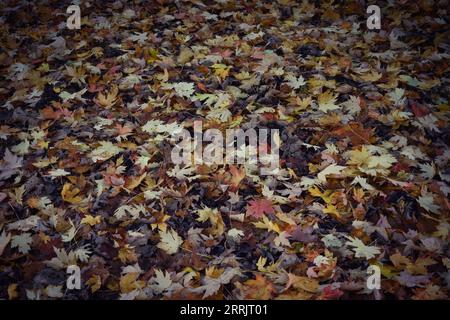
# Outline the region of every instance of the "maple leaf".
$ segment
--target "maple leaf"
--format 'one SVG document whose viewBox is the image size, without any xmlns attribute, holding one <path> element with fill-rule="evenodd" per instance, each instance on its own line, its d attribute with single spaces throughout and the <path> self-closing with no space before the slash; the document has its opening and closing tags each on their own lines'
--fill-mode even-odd
<svg viewBox="0 0 450 320">
<path fill-rule="evenodd" d="M 145 44 L 145 43 L 148 39 L 148 34 L 147 32 L 139 33 L 141 32 L 136 32 L 128 38 L 135 43 L 136 41 L 140 44 Z"/>
<path fill-rule="evenodd" d="M 120 136 L 124 136 L 125 137 L 130 134 L 133 130 L 132 128 L 125 125 L 123 127 L 121 124 L 117 123 L 115 126 L 116 130 L 117 130 L 117 134 Z"/>
<path fill-rule="evenodd" d="M 317 292 L 319 288 L 319 284 L 317 280 L 308 278 L 309 277 L 298 276 L 294 274 L 290 273 L 287 273 L 288 279 L 285 288 L 282 290 L 285 291 L 292 287 L 296 289 L 301 290 L 312 293 L 316 293 Z"/>
<path fill-rule="evenodd" d="M 149 282 L 152 283 L 149 285 L 156 294 L 160 294 L 162 293 L 169 288 L 172 284 L 171 276 L 169 272 L 166 271 L 164 272 L 159 269 L 155 269 L 155 277 L 151 278 Z"/>
<path fill-rule="evenodd" d="M 4 229 L 1 235 L 0 233 L 0 256 L 2 255 L 4 250 L 8 244 L 11 239 L 11 234 L 6 232 Z"/>
<path fill-rule="evenodd" d="M 347 236 L 345 237 L 351 241 L 346 241 L 346 245 L 353 247 L 352 249 L 355 253 L 355 257 L 358 258 L 364 258 L 368 260 L 373 258 L 381 252 L 379 248 L 372 246 L 366 246 L 360 239 Z"/>
<path fill-rule="evenodd" d="M 249 216 L 254 217 L 258 219 L 262 217 L 266 214 L 274 214 L 274 210 L 270 201 L 266 199 L 262 198 L 264 199 L 250 200 L 248 205 L 247 206 L 246 215 Z"/>
<path fill-rule="evenodd" d="M 423 284 L 425 284 L 429 282 L 429 277 L 428 275 L 424 276 L 412 276 L 409 272 L 405 271 L 402 271 L 399 276 L 395 277 L 398 282 L 402 285 L 409 287 L 423 286 Z"/>
<path fill-rule="evenodd" d="M 304 79 L 301 75 L 297 78 L 292 74 L 288 74 L 285 78 L 287 85 L 288 85 L 295 90 L 305 85 L 306 85 L 306 83 Z"/>
<path fill-rule="evenodd" d="M 373 129 L 369 128 L 365 128 L 359 123 L 353 122 L 349 124 L 341 127 L 333 131 L 332 133 L 337 135 L 340 137 L 348 137 L 354 146 L 365 144 L 370 144 L 372 140 Z"/>
<path fill-rule="evenodd" d="M 353 115 L 358 115 L 361 110 L 361 99 L 358 97 L 354 96 L 350 96 L 349 100 L 348 100 L 341 104 L 341 105 L 345 111 L 346 111 Z"/>
<path fill-rule="evenodd" d="M 54 257 L 50 260 L 45 261 L 45 264 L 49 266 L 58 270 L 65 268 L 70 265 L 72 265 L 76 264 L 76 257 L 73 251 L 70 251 L 68 254 L 64 248 L 59 249 L 55 247 L 53 247 L 53 249 L 56 255 L 56 257 Z"/>
<path fill-rule="evenodd" d="M 269 231 L 273 231 L 277 233 L 280 233 L 280 229 L 279 226 L 271 221 L 264 215 L 262 218 L 262 221 L 254 222 L 252 223 L 256 226 L 255 227 L 262 229 L 266 229 Z"/>
<path fill-rule="evenodd" d="M 363 80 L 369 82 L 375 82 L 382 78 L 382 74 L 372 70 L 370 73 L 366 73 L 362 75 L 358 76 Z"/>
<path fill-rule="evenodd" d="M 16 230 L 27 231 L 37 226 L 39 222 L 40 218 L 36 215 L 32 215 L 27 218 L 19 220 L 9 224 L 8 227 L 9 230 Z"/>
<path fill-rule="evenodd" d="M 366 178 L 364 178 L 360 176 L 356 176 L 352 182 L 351 181 L 351 185 L 359 184 L 363 189 L 370 191 L 375 190 L 375 188 L 367 182 Z"/>
<path fill-rule="evenodd" d="M 66 66 L 66 74 L 70 77 L 72 78 L 70 82 L 72 83 L 72 82 L 76 83 L 80 86 L 82 86 L 84 84 L 86 84 L 85 79 L 86 75 L 86 71 L 82 68 L 84 67 L 76 67 Z"/>
<path fill-rule="evenodd" d="M 232 113 L 226 108 L 222 107 L 224 108 L 216 108 L 209 111 L 206 117 L 208 119 L 216 119 L 220 121 L 221 122 L 227 122 L 232 117 Z"/>
<path fill-rule="evenodd" d="M 138 280 L 139 274 L 135 272 L 131 272 L 121 276 L 119 283 L 120 289 L 122 293 L 129 293 L 136 289 L 140 289 L 141 288 L 145 285 L 144 281 L 140 281 Z"/>
<path fill-rule="evenodd" d="M 245 178 L 246 174 L 245 168 L 238 169 L 238 167 L 233 165 L 232 164 L 229 168 L 232 177 L 230 180 L 231 191 L 233 191 L 237 190 L 241 181 Z"/>
<path fill-rule="evenodd" d="M 434 203 L 434 198 L 433 194 L 429 192 L 423 191 L 421 195 L 418 199 L 418 203 L 419 203 L 421 207 L 432 213 L 437 214 L 441 213 L 440 212 L 440 207 Z"/>
<path fill-rule="evenodd" d="M 100 289 L 102 283 L 101 278 L 99 275 L 93 275 L 84 283 L 89 286 L 91 290 L 91 293 L 94 293 Z"/>
<path fill-rule="evenodd" d="M 319 95 L 318 100 L 318 109 L 323 112 L 326 113 L 333 110 L 339 109 L 339 106 L 335 105 L 336 101 L 337 95 L 335 95 L 330 91 L 329 90 Z"/>
<path fill-rule="evenodd" d="M 265 278 L 264 276 L 257 274 L 254 279 L 251 279 L 244 282 L 244 286 L 240 286 L 245 295 L 245 299 L 263 300 L 267 300 L 271 298 L 273 293 L 276 291 L 272 283 Z"/>
<path fill-rule="evenodd" d="M 146 211 L 145 206 L 141 204 L 134 204 L 132 205 L 123 205 L 116 209 L 114 213 L 114 216 L 119 220 L 120 220 L 125 216 L 128 214 L 130 215 L 132 220 L 135 220 L 139 218 L 140 214 L 141 214 L 145 215 Z"/>
<path fill-rule="evenodd" d="M 177 165 L 172 169 L 166 172 L 169 177 L 174 177 L 178 179 L 179 180 L 186 180 L 191 181 L 196 179 L 200 177 L 200 175 L 194 175 L 196 170 L 196 168 L 194 167 L 188 166 L 181 168 Z"/>
<path fill-rule="evenodd" d="M 48 173 L 49 176 L 53 179 L 57 177 L 65 176 L 70 174 L 70 172 L 68 172 L 63 169 L 57 169 L 55 170 L 50 170 Z"/>
<path fill-rule="evenodd" d="M 160 132 L 164 132 L 164 122 L 160 120 L 149 120 L 142 128 L 143 131 L 149 133 Z"/>
<path fill-rule="evenodd" d="M 345 154 L 349 159 L 346 164 L 360 166 L 367 165 L 372 154 L 371 154 L 367 148 L 363 145 L 360 149 L 355 150 L 351 150 L 349 151 Z"/>
<path fill-rule="evenodd" d="M 90 156 L 94 162 L 103 161 L 108 159 L 123 151 L 123 149 L 115 145 L 108 141 L 100 141 L 100 146 L 93 150 L 90 154 Z"/>
<path fill-rule="evenodd" d="M 412 264 L 410 264 L 406 267 L 409 272 L 413 274 L 420 274 L 424 275 L 428 274 L 428 270 L 427 267 L 433 265 L 437 263 L 436 261 L 429 257 L 420 257 Z"/>
<path fill-rule="evenodd" d="M 406 268 L 408 266 L 412 264 L 411 260 L 397 252 L 389 257 L 390 260 L 393 264 L 396 269 L 402 270 Z"/>
<path fill-rule="evenodd" d="M 405 90 L 400 88 L 394 88 L 396 89 L 388 94 L 390 99 L 393 101 L 396 106 L 404 104 L 406 98 L 404 98 L 404 96 Z"/>
<path fill-rule="evenodd" d="M 25 184 L 17 188 L 14 188 L 14 193 L 10 192 L 8 194 L 10 197 L 12 199 L 17 203 L 21 205 L 23 204 L 23 196 L 25 193 L 26 189 L 26 185 Z"/>
<path fill-rule="evenodd" d="M 425 179 L 430 180 L 436 175 L 436 167 L 434 163 L 429 164 L 427 163 L 423 164 L 419 164 L 420 169 L 422 173 L 421 172 L 420 176 Z"/>
<path fill-rule="evenodd" d="M 391 167 L 393 163 L 397 162 L 396 158 L 389 154 L 383 154 L 379 156 L 372 156 L 369 158 L 368 165 L 369 168 L 379 167 L 382 168 L 386 168 L 386 169 Z"/>
<path fill-rule="evenodd" d="M 11 65 L 10 65 L 9 69 L 11 73 L 11 75 L 7 78 L 11 79 L 14 78 L 18 80 L 23 80 L 29 70 L 29 66 L 25 64 L 19 63 L 15 63 Z"/>
<path fill-rule="evenodd" d="M 181 97 L 189 98 L 193 95 L 194 91 L 194 83 L 182 82 L 178 82 L 180 83 L 163 83 L 162 86 L 163 89 L 174 89 L 177 95 Z"/>
<path fill-rule="evenodd" d="M 321 239 L 321 240 L 327 248 L 338 248 L 342 246 L 342 241 L 332 234 L 328 234 Z"/>
<path fill-rule="evenodd" d="M 231 268 L 226 268 L 220 276 L 214 278 L 208 275 L 202 279 L 202 285 L 198 287 L 190 290 L 196 292 L 204 292 L 203 299 L 213 295 L 217 293 L 220 289 L 222 285 L 227 284 L 236 276 L 241 275 L 241 271 L 237 268 L 233 268 L 229 267 Z"/>
<path fill-rule="evenodd" d="M 138 258 L 135 251 L 134 247 L 128 244 L 125 244 L 125 246 L 119 249 L 118 257 L 122 263 L 125 263 L 136 262 Z"/>
<path fill-rule="evenodd" d="M 157 247 L 163 250 L 168 254 L 175 254 L 178 250 L 179 246 L 183 243 L 183 239 L 179 236 L 175 230 L 171 229 L 167 231 L 159 231 L 159 233 L 161 240 L 157 245 Z"/>
<path fill-rule="evenodd" d="M 69 219 L 70 226 L 69 230 L 65 232 L 66 233 L 61 236 L 63 242 L 68 242 L 72 241 L 76 234 L 77 230 L 71 219 Z"/>
<path fill-rule="evenodd" d="M 223 64 L 219 64 L 215 63 L 217 64 L 212 65 L 212 67 L 214 70 L 215 75 L 216 75 L 222 80 L 224 80 L 228 75 L 231 68 L 231 66 L 227 66 Z"/>
<path fill-rule="evenodd" d="M 424 116 L 417 118 L 417 120 L 412 122 L 412 124 L 420 128 L 425 128 L 438 133 L 441 132 L 437 125 L 438 119 L 437 117 L 432 114 L 428 114 Z"/>
<path fill-rule="evenodd" d="M 288 239 L 290 236 L 286 231 L 282 231 L 274 240 L 274 244 L 277 246 L 283 246 L 290 247 L 291 245 Z"/>
<path fill-rule="evenodd" d="M 30 151 L 30 143 L 27 138 L 20 143 L 16 145 L 11 148 L 12 152 L 22 156 L 29 153 Z"/>
<path fill-rule="evenodd" d="M 347 167 L 343 166 L 340 166 L 335 164 L 331 164 L 320 172 L 317 176 L 319 181 L 325 183 L 326 181 L 326 177 L 329 175 L 335 175 L 333 174 L 339 175 Z"/>
<path fill-rule="evenodd" d="M 0 78 L 0 142 L 0 261 L 2 298 L 39 300 L 72 298 L 167 299 L 376 299 L 386 296 L 401 299 L 448 299 L 450 278 L 448 251 L 450 175 L 448 168 L 450 153 L 446 140 L 448 128 L 448 64 L 446 19 L 439 16 L 446 1 L 403 1 L 386 12 L 388 32 L 361 32 L 365 17 L 346 21 L 345 16 L 361 12 L 361 2 L 329 1 L 265 1 L 263 6 L 219 0 L 209 9 L 198 1 L 183 1 L 179 8 L 163 6 L 173 1 L 159 0 L 151 15 L 145 14 L 149 2 L 135 0 L 130 8 L 125 1 L 112 1 L 105 10 L 104 6 L 89 6 L 90 27 L 74 40 L 57 33 L 59 20 L 48 19 L 37 29 L 24 24 L 1 34 L 6 47 L 0 54 L 5 75 Z M 280 129 L 283 145 L 276 139 L 282 153 L 277 171 L 265 176 L 256 164 L 172 165 L 169 150 L 176 143 L 170 135 L 191 130 L 199 119 L 207 129 Z M 86 289 L 67 292 L 63 282 L 47 281 L 54 274 L 64 274 L 68 266 L 79 264 Z M 365 287 L 367 261 L 379 267 L 387 281 L 377 291 Z M 33 19 L 33 11 L 18 14 L 20 1 L 8 1 L 15 5 L 0 6 L 13 18 Z M 410 23 L 418 30 L 428 30 L 432 21 L 433 41 L 423 41 L 407 30 Z M 238 155 L 259 154 L 271 140 L 258 142 L 259 147 L 239 147 Z M 61 11 L 50 2 L 45 6 L 37 5 L 39 16 Z M 95 48 L 105 37 L 110 43 Z M 235 11 L 245 16 L 236 20 Z"/>
<path fill-rule="evenodd" d="M 23 158 L 17 156 L 10 152 L 8 148 L 6 148 L 5 151 L 3 158 L 3 161 L 0 167 L 0 180 L 4 180 L 10 177 L 15 174 L 17 174 L 19 170 L 22 166 L 22 162 Z"/>
<path fill-rule="evenodd" d="M 206 207 L 197 211 L 197 215 L 199 216 L 196 220 L 200 222 L 206 222 L 208 219 L 213 227 L 210 231 L 210 233 L 216 236 L 223 234 L 224 230 L 224 223 L 222 218 L 218 210 Z"/>
<path fill-rule="evenodd" d="M 74 204 L 78 204 L 78 203 L 82 202 L 83 198 L 80 194 L 81 190 L 75 186 L 70 183 L 65 183 L 61 192 L 61 196 L 64 201 Z"/>
<path fill-rule="evenodd" d="M 76 258 L 80 261 L 86 263 L 88 262 L 89 257 L 92 253 L 91 249 L 89 249 L 89 245 L 85 245 L 77 249 L 73 252 Z"/>
<path fill-rule="evenodd" d="M 114 84 L 111 89 L 106 95 L 102 93 L 99 93 L 95 102 L 101 106 L 105 108 L 110 108 L 115 105 L 118 101 L 118 87 Z"/>
<path fill-rule="evenodd" d="M 31 249 L 30 245 L 33 241 L 30 233 L 23 233 L 19 235 L 12 236 L 11 244 L 11 248 L 18 248 L 19 253 L 27 254 L 30 250 Z"/>
<path fill-rule="evenodd" d="M 95 217 L 91 215 L 87 215 L 81 220 L 80 224 L 87 224 L 91 226 L 93 226 L 100 223 L 102 218 L 100 215 L 95 216 Z"/>
</svg>

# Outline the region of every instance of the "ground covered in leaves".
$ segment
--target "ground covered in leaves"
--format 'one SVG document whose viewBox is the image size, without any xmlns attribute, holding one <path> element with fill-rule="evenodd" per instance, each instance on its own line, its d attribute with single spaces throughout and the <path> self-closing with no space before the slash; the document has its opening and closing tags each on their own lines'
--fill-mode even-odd
<svg viewBox="0 0 450 320">
<path fill-rule="evenodd" d="M 69 30 L 66 26 L 68 2 L 50 0 L 48 5 L 23 4 L 19 1 L 1 1 L 0 98 L 0 298 L 24 299 L 448 299 L 450 267 L 448 240 L 449 224 L 449 54 L 448 1 L 422 1 L 378 2 L 382 10 L 381 31 L 368 31 L 366 8 L 354 0 L 343 3 L 305 1 L 157 1 L 101 1 L 81 4 L 82 30 Z M 171 162 L 172 132 L 185 128 L 192 131 L 194 119 L 203 121 L 203 128 L 280 129 L 280 169 L 275 175 L 262 176 L 255 165 L 176 166 Z M 67 266 L 78 265 L 81 270 L 81 290 L 66 290 Z M 368 266 L 378 266 L 381 271 L 381 289 L 369 290 L 366 285 Z"/>
</svg>

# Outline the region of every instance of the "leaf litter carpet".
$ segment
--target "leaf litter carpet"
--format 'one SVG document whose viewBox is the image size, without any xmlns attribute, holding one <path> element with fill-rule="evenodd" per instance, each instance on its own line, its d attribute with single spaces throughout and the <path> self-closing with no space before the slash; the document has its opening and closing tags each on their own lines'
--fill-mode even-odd
<svg viewBox="0 0 450 320">
<path fill-rule="evenodd" d="M 377 2 L 382 9 L 381 30 L 366 29 L 366 7 L 355 1 L 177 1 L 109 1 L 81 3 L 81 30 L 69 30 L 66 25 L 68 1 L 27 4 L 12 0 L 0 3 L 0 57 L 0 299 L 448 299 L 449 280 L 449 126 L 449 53 L 448 1 L 421 1 Z M 203 129 L 279 129 L 280 164 L 277 174 L 261 176 L 258 167 L 250 164 L 176 165 L 171 161 L 172 133 L 184 128 L 192 132 L 194 121 L 202 121 Z M 81 289 L 67 290 L 67 267 L 73 265 L 80 267 Z M 367 286 L 370 270 L 379 271 L 381 281 L 379 289 Z"/>
</svg>

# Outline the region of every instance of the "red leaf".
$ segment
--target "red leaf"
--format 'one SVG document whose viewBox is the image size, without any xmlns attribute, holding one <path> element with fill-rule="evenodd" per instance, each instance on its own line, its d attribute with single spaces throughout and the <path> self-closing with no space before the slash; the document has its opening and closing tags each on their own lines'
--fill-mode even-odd
<svg viewBox="0 0 450 320">
<path fill-rule="evenodd" d="M 331 285 L 329 285 L 323 289 L 321 298 L 325 300 L 332 300 L 340 298 L 344 293 L 343 291 L 342 291 L 338 288 L 333 288 L 333 286 Z"/>
<path fill-rule="evenodd" d="M 273 214 L 274 210 L 270 201 L 266 199 L 259 199 L 257 200 L 251 200 L 247 206 L 247 210 L 246 212 L 247 216 L 252 216 L 256 218 L 260 218 L 264 216 L 264 214 Z"/>
<path fill-rule="evenodd" d="M 411 108 L 413 112 L 416 117 L 421 117 L 425 116 L 429 113 L 429 109 L 425 106 L 412 102 L 411 104 Z"/>
</svg>

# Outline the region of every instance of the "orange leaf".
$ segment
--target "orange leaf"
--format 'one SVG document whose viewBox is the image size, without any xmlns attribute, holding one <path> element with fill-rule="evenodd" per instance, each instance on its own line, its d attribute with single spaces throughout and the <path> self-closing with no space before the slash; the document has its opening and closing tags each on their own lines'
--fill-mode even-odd
<svg viewBox="0 0 450 320">
<path fill-rule="evenodd" d="M 255 279 L 248 280 L 244 283 L 245 287 L 244 291 L 245 293 L 245 299 L 263 300 L 267 300 L 271 298 L 275 290 L 271 282 L 269 281 L 263 276 L 257 274 Z"/>
<path fill-rule="evenodd" d="M 245 168 L 239 169 L 235 166 L 233 164 L 231 167 L 230 165 L 230 170 L 232 177 L 230 181 L 232 191 L 233 191 L 237 190 L 240 183 L 245 177 L 246 175 Z"/>
</svg>

